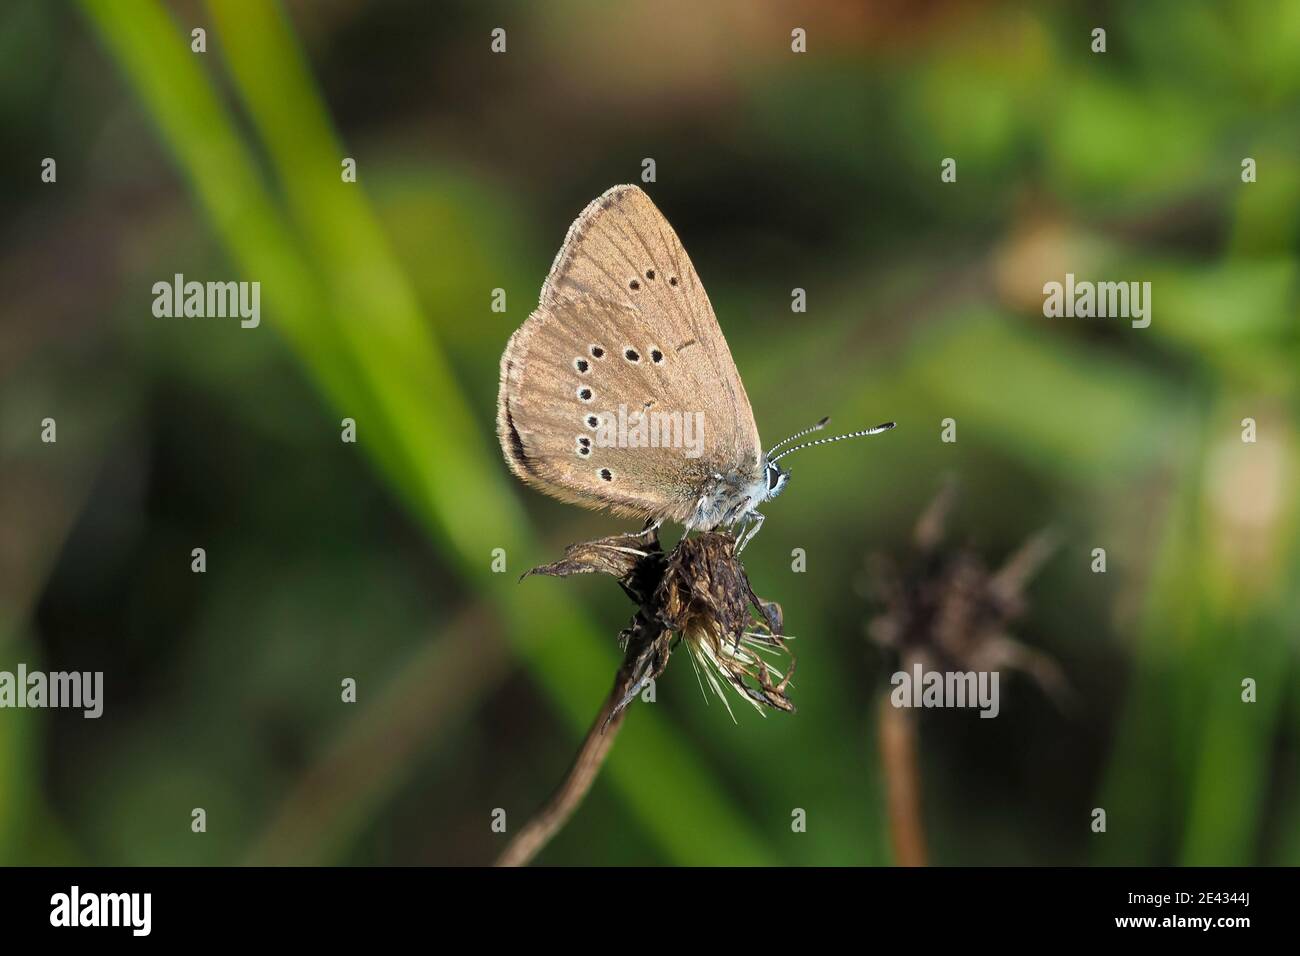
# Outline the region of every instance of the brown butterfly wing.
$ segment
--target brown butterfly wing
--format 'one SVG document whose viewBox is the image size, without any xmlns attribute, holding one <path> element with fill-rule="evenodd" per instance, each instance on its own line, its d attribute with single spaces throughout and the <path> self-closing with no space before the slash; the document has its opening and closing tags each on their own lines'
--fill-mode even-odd
<svg viewBox="0 0 1300 956">
<path fill-rule="evenodd" d="M 511 339 L 502 357 L 498 430 L 505 458 L 518 477 L 561 499 L 626 514 L 684 521 L 693 511 L 701 489 L 715 473 L 753 481 L 761 468 L 758 434 L 746 393 L 702 284 L 673 229 L 639 187 L 619 185 L 588 206 L 571 227 L 542 290 L 541 303 Z M 592 415 L 616 415 L 621 404 L 633 422 L 638 411 L 703 415 L 703 449 L 699 457 L 687 457 L 682 447 L 602 447 L 588 421 Z M 590 440 L 584 453 L 579 438 Z"/>
</svg>

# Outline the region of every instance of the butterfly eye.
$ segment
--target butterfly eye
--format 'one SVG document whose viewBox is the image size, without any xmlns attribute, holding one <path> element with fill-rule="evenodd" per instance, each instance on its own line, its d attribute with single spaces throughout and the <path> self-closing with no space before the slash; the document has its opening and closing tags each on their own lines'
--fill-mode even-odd
<svg viewBox="0 0 1300 956">
<path fill-rule="evenodd" d="M 780 475 L 779 470 L 774 466 L 769 466 L 767 470 L 767 482 L 768 490 L 771 491 L 777 487 Z"/>
</svg>

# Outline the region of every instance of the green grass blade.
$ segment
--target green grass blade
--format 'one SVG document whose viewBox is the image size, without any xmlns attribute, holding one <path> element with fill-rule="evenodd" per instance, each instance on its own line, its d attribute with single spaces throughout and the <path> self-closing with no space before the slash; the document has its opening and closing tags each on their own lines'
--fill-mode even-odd
<svg viewBox="0 0 1300 956">
<path fill-rule="evenodd" d="M 515 556 L 537 552 L 522 513 L 489 444 L 492 425 L 473 416 L 359 188 L 339 181 L 342 156 L 289 25 L 278 5 L 214 4 L 220 36 L 212 41 L 224 54 L 285 191 L 288 219 L 273 199 L 182 33 L 156 2 L 140 2 L 126 7 L 103 0 L 81 3 L 143 103 L 233 260 L 247 277 L 263 282 L 269 317 L 333 405 L 371 435 L 361 442 L 467 584 L 505 616 L 513 642 L 575 733 L 586 730 L 613 676 L 612 629 L 601 634 L 557 587 L 539 588 L 526 603 L 508 599 L 502 575 L 489 574 L 489 549 L 499 545 Z M 608 768 L 608 777 L 671 861 L 690 864 L 757 864 L 771 861 L 759 837 L 734 812 L 692 744 L 650 707 L 630 719 Z M 672 780 L 674 800 L 664 801 L 658 779 Z"/>
</svg>

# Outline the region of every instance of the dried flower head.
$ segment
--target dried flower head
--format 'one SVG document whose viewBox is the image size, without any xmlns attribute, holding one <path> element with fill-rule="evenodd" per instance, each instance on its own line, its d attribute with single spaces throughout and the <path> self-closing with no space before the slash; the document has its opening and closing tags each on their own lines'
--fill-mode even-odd
<svg viewBox="0 0 1300 956">
<path fill-rule="evenodd" d="M 1026 610 L 1025 587 L 1056 547 L 1052 533 L 1044 531 L 1032 536 L 997 570 L 991 570 L 978 553 L 966 548 L 941 548 L 946 521 L 955 495 L 955 486 L 948 483 L 918 520 L 914 535 L 916 553 L 903 563 L 875 554 L 868 561 L 867 590 L 883 609 L 868 623 L 868 634 L 877 645 L 897 652 L 906 670 L 918 663 L 925 669 L 990 671 L 1005 668 L 1019 670 L 1032 678 L 1062 708 L 1069 703 L 1071 693 L 1060 667 L 1053 659 L 1011 637 L 1008 629 Z"/>
<path fill-rule="evenodd" d="M 614 576 L 638 607 L 630 625 L 618 635 L 624 656 L 619 678 L 622 696 L 608 719 L 621 712 L 650 680 L 661 674 L 677 641 L 685 641 L 702 688 L 706 682 L 731 711 L 724 684 L 763 714 L 765 707 L 788 712 L 796 710 L 786 693 L 795 661 L 786 646 L 779 605 L 760 599 L 753 591 L 741 561 L 735 556 L 734 539 L 726 533 L 710 532 L 683 538 L 670 553 L 664 553 L 654 530 L 639 534 L 614 536 L 568 546 L 562 560 L 527 573 L 561 576 L 584 573 L 602 573 Z"/>
<path fill-rule="evenodd" d="M 662 673 L 677 642 L 685 641 L 696 667 L 732 713 L 722 684 L 727 684 L 761 713 L 765 707 L 791 712 L 795 709 L 786 693 L 794 667 L 793 656 L 784 674 L 765 658 L 789 655 L 781 631 L 782 618 L 779 606 L 756 597 L 735 551 L 735 539 L 724 533 L 705 533 L 682 539 L 670 554 L 663 551 L 654 528 L 638 534 L 619 535 L 569 546 L 561 560 L 525 573 L 563 576 L 596 572 L 613 576 L 637 605 L 636 615 L 618 637 L 625 654 L 612 689 L 583 742 L 567 776 L 549 800 L 513 838 L 497 861 L 500 866 L 526 865 L 567 822 L 587 794 L 611 748 L 629 704 L 648 682 Z"/>
</svg>

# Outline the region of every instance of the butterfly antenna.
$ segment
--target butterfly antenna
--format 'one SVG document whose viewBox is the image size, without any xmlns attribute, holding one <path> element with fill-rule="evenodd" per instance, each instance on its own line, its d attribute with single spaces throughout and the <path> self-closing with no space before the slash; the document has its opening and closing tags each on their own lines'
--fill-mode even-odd
<svg viewBox="0 0 1300 956">
<path fill-rule="evenodd" d="M 873 435 L 887 431 L 895 427 L 896 422 L 887 422 L 872 428 L 809 442 L 787 449 L 774 458 L 768 458 L 769 465 L 796 451 L 813 446 L 836 442 L 842 440 Z"/>
<path fill-rule="evenodd" d="M 774 452 L 783 446 L 806 435 L 820 430 L 826 426 L 830 419 L 828 415 L 814 425 L 804 429 L 780 441 L 767 452 L 765 457 L 769 459 Z"/>
</svg>

